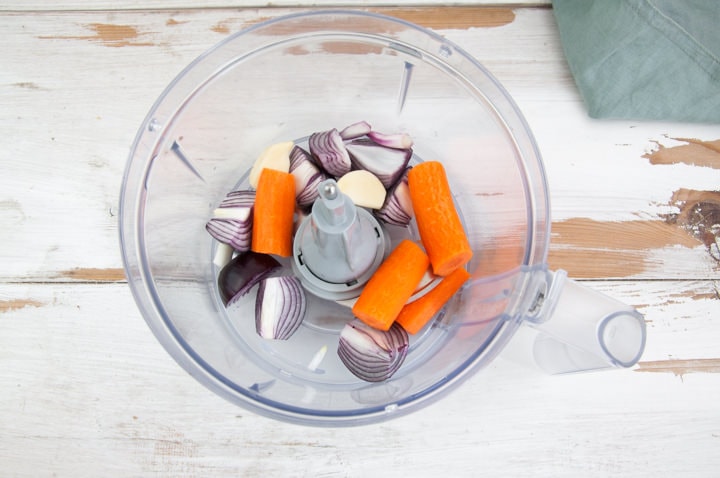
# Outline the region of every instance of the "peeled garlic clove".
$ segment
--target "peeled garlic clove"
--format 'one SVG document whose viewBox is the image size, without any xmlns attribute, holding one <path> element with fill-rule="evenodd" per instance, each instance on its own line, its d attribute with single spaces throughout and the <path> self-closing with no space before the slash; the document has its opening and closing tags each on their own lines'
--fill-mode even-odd
<svg viewBox="0 0 720 478">
<path fill-rule="evenodd" d="M 348 196 L 352 200 L 355 205 L 372 209 L 378 209 L 382 207 L 385 201 L 386 193 L 385 188 L 379 179 L 373 174 L 365 170 L 355 170 L 344 175 L 337 181 L 337 185 L 341 192 Z"/>
<path fill-rule="evenodd" d="M 267 168 L 281 171 L 286 173 L 289 171 L 290 163 L 289 155 L 295 144 L 291 141 L 287 141 L 274 144 L 266 148 L 255 161 L 249 175 L 248 179 L 251 187 L 256 188 L 262 169 Z"/>
</svg>

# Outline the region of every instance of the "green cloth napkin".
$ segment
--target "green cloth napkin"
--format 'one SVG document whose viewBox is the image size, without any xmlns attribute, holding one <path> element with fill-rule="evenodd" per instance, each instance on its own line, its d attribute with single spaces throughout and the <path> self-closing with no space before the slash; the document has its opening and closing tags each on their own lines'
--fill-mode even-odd
<svg viewBox="0 0 720 478">
<path fill-rule="evenodd" d="M 720 0 L 552 0 L 554 14 L 559 28 L 562 45 L 572 73 L 591 117 L 642 120 L 663 120 L 693 122 L 720 123 Z"/>
</svg>

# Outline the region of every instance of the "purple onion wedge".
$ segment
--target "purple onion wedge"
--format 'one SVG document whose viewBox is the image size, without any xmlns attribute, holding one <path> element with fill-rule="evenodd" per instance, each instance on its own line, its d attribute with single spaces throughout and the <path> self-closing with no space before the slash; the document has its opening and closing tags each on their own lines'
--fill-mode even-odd
<svg viewBox="0 0 720 478">
<path fill-rule="evenodd" d="M 340 335 L 337 354 L 349 371 L 362 380 L 370 382 L 379 382 L 388 379 L 397 371 L 404 361 L 408 351 L 409 339 L 407 332 L 398 324 L 394 322 L 388 331 L 383 331 L 370 327 L 358 319 L 354 319 L 345 325 Z"/>
<path fill-rule="evenodd" d="M 244 253 L 239 254 L 223 267 L 218 275 L 218 285 L 221 298 L 224 304 L 229 306 L 236 300 L 244 295 L 256 284 L 269 275 L 281 268 L 280 263 L 270 255 L 249 251 Z"/>
<path fill-rule="evenodd" d="M 366 135 L 372 131 L 372 127 L 368 122 L 364 121 L 359 121 L 361 122 L 354 123 L 341 130 L 339 134 L 340 134 L 341 138 L 346 141 L 358 138 Z"/>
<path fill-rule="evenodd" d="M 345 144 L 337 129 L 334 128 L 328 131 L 318 132 L 314 133 L 309 137 L 308 144 L 310 152 L 317 163 L 329 174 L 336 177 L 340 177 L 350 171 L 351 167 L 350 158 L 346 149 Z"/>
<path fill-rule="evenodd" d="M 375 212 L 375 216 L 384 223 L 399 226 L 407 226 L 413 217 L 413 210 L 407 180 L 407 176 L 403 175 L 388 192 L 382 207 Z"/>
<path fill-rule="evenodd" d="M 318 189 L 318 185 L 329 177 L 316 166 L 308 152 L 296 145 L 290 153 L 290 173 L 295 177 L 296 193 L 296 201 L 299 206 L 304 207 L 308 206 L 313 203 L 319 194 Z"/>
<path fill-rule="evenodd" d="M 372 141 L 382 146 L 397 149 L 411 149 L 413 145 L 413 141 L 410 135 L 403 133 L 388 134 L 375 131 L 371 131 L 366 134 Z"/>
<path fill-rule="evenodd" d="M 206 229 L 210 235 L 220 242 L 232 246 L 236 251 L 244 252 L 250 249 L 251 241 L 255 192 L 247 190 L 230 192 L 213 212 L 213 216 L 206 224 Z"/>
<path fill-rule="evenodd" d="M 412 149 L 398 149 L 382 146 L 366 138 L 362 138 L 354 140 L 346 145 L 347 152 L 350 154 L 352 164 L 355 169 L 363 169 L 372 173 L 378 177 L 386 189 L 391 187 L 402 176 L 412 156 Z"/>
<path fill-rule="evenodd" d="M 266 339 L 285 340 L 291 337 L 303 321 L 306 310 L 306 298 L 301 284 L 298 278 L 291 276 L 268 277 L 259 283 L 255 305 L 255 321 L 257 334 Z"/>
</svg>

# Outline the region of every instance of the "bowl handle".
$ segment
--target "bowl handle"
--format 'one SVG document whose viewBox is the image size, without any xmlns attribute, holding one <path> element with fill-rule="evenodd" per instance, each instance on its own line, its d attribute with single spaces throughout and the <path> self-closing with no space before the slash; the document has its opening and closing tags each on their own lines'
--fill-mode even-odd
<svg viewBox="0 0 720 478">
<path fill-rule="evenodd" d="M 646 326 L 643 316 L 632 307 L 568 278 L 564 270 L 544 271 L 544 280 L 536 281 L 547 285 L 539 289 L 523 323 L 529 327 L 520 327 L 518 337 L 526 351 L 530 351 L 536 365 L 547 373 L 558 374 L 596 370 L 615 367 L 626 368 L 635 365 L 643 353 L 646 337 Z"/>
</svg>

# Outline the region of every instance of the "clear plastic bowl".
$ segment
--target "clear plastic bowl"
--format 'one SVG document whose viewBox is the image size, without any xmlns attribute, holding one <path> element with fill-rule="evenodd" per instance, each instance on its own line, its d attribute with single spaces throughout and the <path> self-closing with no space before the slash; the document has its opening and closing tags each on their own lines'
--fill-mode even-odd
<svg viewBox="0 0 720 478">
<path fill-rule="evenodd" d="M 287 16 L 257 24 L 230 37 L 194 61 L 166 88 L 144 121 L 133 144 L 122 186 L 120 225 L 122 252 L 129 283 L 141 312 L 159 341 L 182 367 L 213 392 L 257 413 L 290 422 L 324 426 L 340 426 L 381 421 L 411 412 L 447 394 L 497 355 L 527 314 L 538 294 L 520 270 L 544 269 L 549 237 L 548 198 L 541 159 L 529 128 L 509 95 L 484 67 L 463 50 L 437 34 L 401 20 L 375 14 L 344 11 L 320 11 Z M 405 363 L 391 379 L 377 384 L 360 381 L 343 366 L 336 354 L 339 329 L 351 316 L 348 308 L 312 299 L 307 320 L 289 341 L 268 341 L 256 336 L 251 306 L 228 312 L 218 297 L 214 259 L 216 243 L 205 230 L 205 222 L 225 194 L 242 184 L 254 160 L 266 146 L 280 141 L 301 140 L 313 132 L 343 127 L 360 120 L 369 121 L 377 131 L 410 133 L 414 140 L 415 160 L 439 160 L 444 164 L 475 255 L 468 267 L 473 279 L 423 332 L 413 337 Z"/>
</svg>

